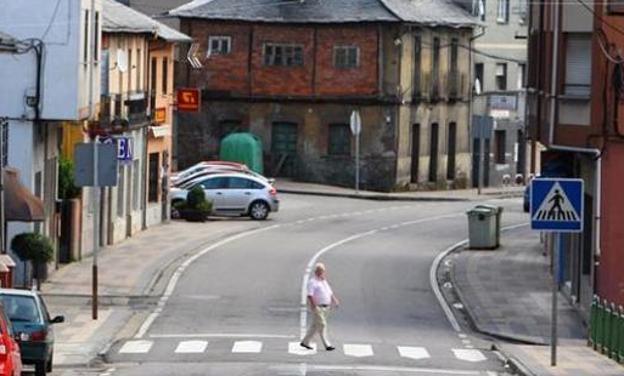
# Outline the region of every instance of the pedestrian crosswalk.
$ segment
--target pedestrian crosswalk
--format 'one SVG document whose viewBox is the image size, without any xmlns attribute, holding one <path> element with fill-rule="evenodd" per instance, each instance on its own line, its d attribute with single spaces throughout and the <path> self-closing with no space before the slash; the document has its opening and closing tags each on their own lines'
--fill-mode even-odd
<svg viewBox="0 0 624 376">
<path fill-rule="evenodd" d="M 292 356 L 308 357 L 316 355 L 321 351 L 316 343 L 311 343 L 312 350 L 302 348 L 298 341 L 271 343 L 271 346 L 266 346 L 262 341 L 250 340 L 235 340 L 214 342 L 207 340 L 175 340 L 161 345 L 160 349 L 156 351 L 155 340 L 129 340 L 123 343 L 116 352 L 121 356 L 128 356 L 149 355 L 153 352 L 155 356 L 161 356 L 173 350 L 173 354 L 208 354 L 212 352 L 220 355 L 225 353 L 238 354 L 259 354 L 264 351 L 274 353 L 281 353 Z M 486 357 L 482 351 L 466 347 L 442 349 L 438 348 L 433 351 L 425 347 L 419 346 L 355 343 L 346 343 L 336 347 L 335 353 L 352 358 L 372 358 L 380 352 L 391 353 L 403 359 L 416 361 L 439 357 L 444 358 L 452 357 L 457 360 L 474 363 L 486 361 Z"/>
</svg>

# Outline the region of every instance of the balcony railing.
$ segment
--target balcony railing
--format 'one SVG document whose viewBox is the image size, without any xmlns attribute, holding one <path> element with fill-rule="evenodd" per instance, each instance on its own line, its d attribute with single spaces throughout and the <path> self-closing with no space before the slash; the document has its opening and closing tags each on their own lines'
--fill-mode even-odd
<svg viewBox="0 0 624 376">
<path fill-rule="evenodd" d="M 104 130 L 111 133 L 117 133 L 126 131 L 130 129 L 146 125 L 151 119 L 148 106 L 151 97 L 144 92 L 131 92 L 133 93 L 114 94 L 107 96 L 102 96 L 100 100 L 100 127 Z"/>
</svg>

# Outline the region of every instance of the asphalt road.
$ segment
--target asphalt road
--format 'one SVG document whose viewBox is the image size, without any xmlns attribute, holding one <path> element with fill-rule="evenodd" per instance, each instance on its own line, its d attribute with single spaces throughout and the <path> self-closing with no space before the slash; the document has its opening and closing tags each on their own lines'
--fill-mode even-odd
<svg viewBox="0 0 624 376">
<path fill-rule="evenodd" d="M 500 360 L 470 335 L 453 330 L 430 286 L 429 271 L 434 258 L 446 248 L 467 237 L 466 210 L 475 204 L 466 202 L 384 202 L 289 195 L 281 195 L 282 207 L 260 231 L 241 235 L 210 248 L 189 262 L 169 286 L 169 292 L 135 337 L 121 341 L 111 348 L 107 356 L 110 363 L 106 375 L 345 375 L 501 375 L 505 371 Z M 320 348 L 315 352 L 302 352 L 297 345 L 309 317 L 302 301 L 302 286 L 310 266 L 317 260 L 327 264 L 329 280 L 342 303 L 330 319 L 330 335 L 337 350 L 329 353 Z M 506 226 L 527 221 L 519 200 L 501 200 L 494 203 L 505 207 L 503 222 Z"/>
</svg>

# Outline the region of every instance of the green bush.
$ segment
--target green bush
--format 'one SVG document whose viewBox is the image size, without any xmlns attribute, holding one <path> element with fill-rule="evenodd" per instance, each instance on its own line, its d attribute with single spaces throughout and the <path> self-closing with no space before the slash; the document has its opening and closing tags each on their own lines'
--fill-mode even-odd
<svg viewBox="0 0 624 376">
<path fill-rule="evenodd" d="M 58 197 L 61 199 L 71 199 L 75 198 L 79 196 L 81 192 L 80 188 L 76 187 L 74 184 L 74 165 L 72 160 L 65 158 L 61 157 L 59 161 L 58 192 Z"/>
<path fill-rule="evenodd" d="M 205 193 L 203 189 L 200 185 L 196 185 L 196 186 L 192 188 L 189 192 L 187 196 L 187 203 L 189 208 L 192 209 L 196 209 L 201 203 L 206 202 Z"/>
<path fill-rule="evenodd" d="M 53 260 L 54 255 L 54 251 L 52 243 L 48 238 L 40 234 L 34 233 L 23 233 L 14 237 L 11 243 L 11 247 L 22 261 L 30 261 L 36 264 L 49 262 Z"/>
<path fill-rule="evenodd" d="M 190 221 L 203 221 L 212 213 L 212 202 L 206 199 L 204 189 L 200 186 L 194 186 L 188 193 L 186 201 L 180 202 L 176 202 L 173 207 L 181 213 L 182 217 Z"/>
</svg>

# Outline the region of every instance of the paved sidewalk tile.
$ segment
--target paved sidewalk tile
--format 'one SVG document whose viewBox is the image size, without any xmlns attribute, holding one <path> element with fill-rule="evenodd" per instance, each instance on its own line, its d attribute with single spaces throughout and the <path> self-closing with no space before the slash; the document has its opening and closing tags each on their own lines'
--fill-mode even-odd
<svg viewBox="0 0 624 376">
<path fill-rule="evenodd" d="M 502 248 L 494 251 L 482 251 L 466 250 L 456 254 L 454 258 L 453 278 L 474 323 L 481 331 L 505 337 L 510 337 L 540 344 L 549 344 L 550 332 L 551 302 L 551 280 L 549 272 L 549 260 L 542 252 L 538 234 L 527 227 L 515 231 L 502 234 Z M 565 299 L 561 298 L 559 302 L 559 331 L 561 338 L 576 339 L 584 338 L 586 334 L 581 318 Z"/>
<path fill-rule="evenodd" d="M 624 375 L 624 367 L 612 360 L 599 354 L 584 344 L 582 343 L 577 345 L 569 345 L 559 346 L 557 350 L 557 367 L 551 367 L 551 355 L 549 346 L 513 345 L 507 345 L 503 346 L 503 350 L 507 353 L 512 354 L 514 358 L 536 375 L 543 376 L 620 376 Z"/>
</svg>

